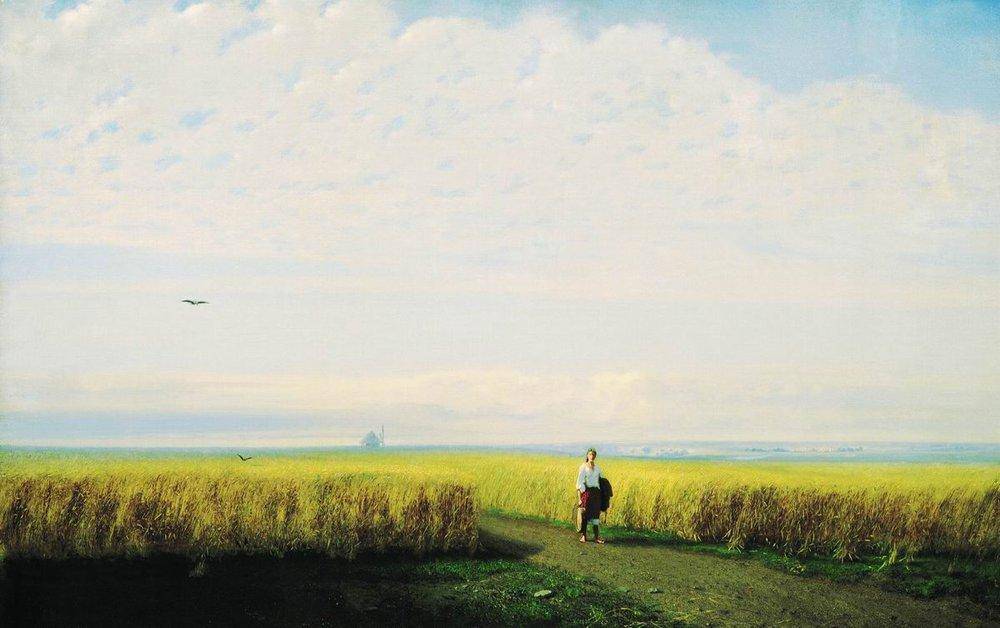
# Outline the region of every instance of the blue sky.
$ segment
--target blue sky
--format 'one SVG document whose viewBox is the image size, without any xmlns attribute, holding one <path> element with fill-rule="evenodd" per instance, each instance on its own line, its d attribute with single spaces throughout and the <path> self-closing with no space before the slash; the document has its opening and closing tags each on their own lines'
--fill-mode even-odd
<svg viewBox="0 0 1000 628">
<path fill-rule="evenodd" d="M 921 2 L 760 2 L 738 1 L 700 2 L 624 1 L 610 2 L 475 2 L 453 1 L 396 2 L 392 5 L 400 20 L 399 29 L 426 17 L 467 17 L 502 26 L 516 22 L 525 13 L 543 8 L 573 17 L 582 31 L 592 35 L 607 26 L 620 23 L 654 22 L 666 24 L 672 33 L 706 40 L 713 50 L 728 55 L 734 67 L 781 90 L 794 92 L 815 81 L 832 81 L 854 76 L 870 76 L 902 86 L 916 101 L 943 109 L 971 109 L 995 118 L 1000 105 L 1000 5 L 991 1 Z M 44 14 L 51 19 L 80 4 L 80 0 L 57 0 L 45 3 Z M 242 39 L 263 26 L 263 22 L 251 20 L 232 32 L 230 39 Z M 196 2 L 184 0 L 173 5 L 180 11 Z M 256 11 L 260 2 L 243 3 L 250 12 Z"/>
<path fill-rule="evenodd" d="M 653 22 L 665 24 L 671 33 L 706 40 L 713 51 L 727 55 L 734 67 L 785 92 L 794 92 L 816 81 L 834 81 L 856 76 L 867 76 L 899 85 L 918 102 L 946 110 L 974 110 L 995 119 L 1000 107 L 1000 4 L 993 2 L 759 2 L 737 1 L 703 2 L 555 2 L 551 3 L 515 2 L 451 2 L 397 3 L 403 25 L 428 16 L 465 16 L 503 25 L 516 21 L 526 11 L 537 10 L 540 5 L 572 17 L 583 31 L 592 35 L 611 24 Z"/>
<path fill-rule="evenodd" d="M 998 440 L 1000 241 L 997 202 L 1000 11 L 991 3 L 219 3 L 148 4 L 108 2 L 13 3 L 0 7 L 3 135 L 1 364 L 5 416 L 17 443 L 49 438 L 74 416 L 109 424 L 91 439 L 101 445 L 129 416 L 155 426 L 158 416 L 196 417 L 162 424 L 177 445 L 229 438 L 240 416 L 255 417 L 257 441 L 299 444 L 355 442 L 362 422 L 382 418 L 408 442 L 504 443 L 576 440 L 576 425 L 624 440 L 686 438 Z M 258 417 L 290 417 L 284 432 Z M 179 302 L 190 296 L 212 302 L 196 309 Z"/>
</svg>

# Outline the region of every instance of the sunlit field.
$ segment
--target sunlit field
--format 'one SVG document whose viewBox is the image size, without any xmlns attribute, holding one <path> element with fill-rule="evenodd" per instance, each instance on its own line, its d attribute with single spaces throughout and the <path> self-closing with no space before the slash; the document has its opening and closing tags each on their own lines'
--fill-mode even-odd
<svg viewBox="0 0 1000 628">
<path fill-rule="evenodd" d="M 194 454 L 129 456 L 124 454 L 10 453 L 0 456 L 0 540 L 8 554 L 52 556 L 72 554 L 97 556 L 158 551 L 193 553 L 318 551 L 351 557 L 359 552 L 401 550 L 416 553 L 473 549 L 479 511 L 490 509 L 569 522 L 576 499 L 574 484 L 581 458 L 520 453 L 407 450 L 341 450 L 316 453 L 258 452 L 246 463 L 236 457 Z M 724 543 L 734 548 L 771 547 L 792 554 L 852 559 L 864 554 L 887 555 L 891 560 L 917 554 L 961 555 L 993 560 L 1000 557 L 1000 465 L 851 464 L 694 462 L 601 458 L 599 462 L 615 490 L 606 524 L 673 535 L 685 540 Z"/>
<path fill-rule="evenodd" d="M 360 552 L 404 551 L 418 555 L 444 551 L 473 551 L 476 545 L 478 517 L 470 488 L 446 482 L 410 482 L 398 477 L 307 469 L 291 464 L 284 469 L 274 466 L 264 473 L 250 466 L 233 468 L 223 461 L 198 459 L 113 463 L 95 460 L 69 462 L 56 473 L 51 458 L 38 466 L 24 459 L 5 465 L 0 475 L 0 550 L 11 556 L 35 556 L 40 557 L 142 555 L 158 552 L 205 555 L 236 553 L 280 555 L 289 551 L 317 551 L 333 556 L 353 557 Z"/>
</svg>

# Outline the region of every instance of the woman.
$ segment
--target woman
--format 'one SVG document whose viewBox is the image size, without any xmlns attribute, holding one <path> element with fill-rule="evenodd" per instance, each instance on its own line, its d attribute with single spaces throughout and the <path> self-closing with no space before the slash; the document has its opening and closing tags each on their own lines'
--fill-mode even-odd
<svg viewBox="0 0 1000 628">
<path fill-rule="evenodd" d="M 584 509 L 584 523 L 581 532 L 580 542 L 586 543 L 586 530 L 588 523 L 594 526 L 595 543 L 604 544 L 605 540 L 600 537 L 599 529 L 601 501 L 600 479 L 601 473 L 600 467 L 595 464 L 597 453 L 595 449 L 588 449 L 586 461 L 580 466 L 576 487 L 580 497 L 579 506 Z"/>
</svg>

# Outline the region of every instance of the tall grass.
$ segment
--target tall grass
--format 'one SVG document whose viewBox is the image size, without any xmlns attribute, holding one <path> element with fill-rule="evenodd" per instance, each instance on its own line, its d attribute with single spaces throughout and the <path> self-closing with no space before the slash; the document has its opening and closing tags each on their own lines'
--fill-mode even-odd
<svg viewBox="0 0 1000 628">
<path fill-rule="evenodd" d="M 854 559 L 863 554 L 889 555 L 890 559 L 916 554 L 946 554 L 1000 559 L 1000 466 L 857 464 L 682 462 L 631 460 L 605 460 L 600 462 L 615 491 L 604 520 L 608 524 L 674 535 L 687 540 L 728 544 L 730 548 L 770 547 L 792 554 Z M 577 461 L 540 457 L 515 458 L 507 469 L 492 463 L 479 466 L 474 481 L 481 506 L 564 521 L 571 521 Z"/>
<path fill-rule="evenodd" d="M 161 552 L 195 555 L 234 553 L 280 554 L 299 550 L 319 551 L 333 556 L 353 557 L 362 552 L 404 551 L 420 555 L 426 552 L 475 549 L 478 517 L 470 488 L 443 483 L 417 485 L 366 476 L 333 476 L 272 478 L 231 475 L 207 476 L 177 471 L 157 473 L 98 473 L 73 476 L 33 475 L 3 475 L 0 484 L 0 543 L 9 555 L 42 557 L 142 555 Z"/>
<path fill-rule="evenodd" d="M 199 455 L 141 457 L 38 454 L 0 455 L 0 539 L 11 553 L 39 547 L 42 554 L 140 552 L 163 548 L 189 551 L 277 551 L 302 548 L 352 556 L 359 551 L 403 548 L 417 552 L 473 545 L 477 511 L 487 508 L 569 522 L 576 499 L 574 484 L 581 458 L 518 453 L 390 450 L 374 452 L 345 450 L 307 453 L 258 452 L 250 463 L 227 457 Z M 947 554 L 1000 559 L 1000 465 L 748 463 L 598 459 L 600 463 L 615 492 L 605 523 L 674 535 L 691 541 L 721 542 L 735 548 L 765 546 L 800 555 L 826 555 L 848 560 L 863 554 L 889 555 Z M 171 525 L 151 525 L 149 510 Z"/>
</svg>

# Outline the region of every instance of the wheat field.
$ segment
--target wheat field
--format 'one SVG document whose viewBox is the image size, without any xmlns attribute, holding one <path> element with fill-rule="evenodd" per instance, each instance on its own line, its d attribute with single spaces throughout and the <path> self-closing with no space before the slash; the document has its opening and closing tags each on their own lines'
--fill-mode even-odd
<svg viewBox="0 0 1000 628">
<path fill-rule="evenodd" d="M 246 463 L 233 456 L 193 454 L 154 455 L 39 453 L 21 452 L 0 454 L 0 541 L 8 554 L 37 556 L 141 554 L 157 551 L 189 553 L 319 551 L 347 557 L 370 551 L 406 551 L 416 553 L 474 549 L 479 512 L 488 509 L 569 522 L 575 500 L 574 481 L 582 457 L 475 451 L 419 450 L 329 450 L 320 452 L 258 452 Z M 790 554 L 828 556 L 848 560 L 873 553 L 895 558 L 923 554 L 961 555 L 993 560 L 1000 558 L 1000 465 L 966 465 L 661 461 L 611 458 L 598 460 L 616 492 L 606 516 L 606 524 L 673 535 L 686 540 L 728 544 L 731 548 L 770 547 Z"/>
<path fill-rule="evenodd" d="M 89 470 L 68 474 L 22 474 L 5 472 L 0 477 L 0 550 L 11 556 L 31 556 L 40 558 L 134 556 L 160 552 L 193 555 L 240 553 L 280 555 L 292 551 L 313 551 L 350 558 L 365 552 L 405 551 L 419 556 L 429 552 L 472 551 L 476 548 L 478 516 L 470 488 L 450 483 L 412 483 L 366 475 L 258 476 L 238 473 L 210 473 L 188 464 L 166 471 L 139 469 L 130 472 Z"/>
</svg>

